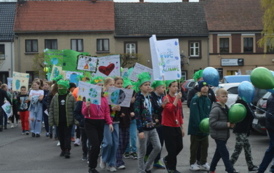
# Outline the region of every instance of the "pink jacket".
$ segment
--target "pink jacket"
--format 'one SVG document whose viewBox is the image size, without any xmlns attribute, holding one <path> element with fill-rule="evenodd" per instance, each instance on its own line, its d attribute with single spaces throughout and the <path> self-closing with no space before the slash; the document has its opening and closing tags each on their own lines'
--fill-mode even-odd
<svg viewBox="0 0 274 173">
<path fill-rule="evenodd" d="M 83 114 L 85 118 L 90 119 L 103 119 L 105 120 L 107 124 L 112 124 L 112 121 L 110 115 L 110 110 L 107 99 L 105 97 L 101 97 L 101 105 L 92 104 L 91 103 L 89 107 L 86 107 L 86 103 L 84 102 L 83 101 L 82 110 L 82 114 Z"/>
</svg>

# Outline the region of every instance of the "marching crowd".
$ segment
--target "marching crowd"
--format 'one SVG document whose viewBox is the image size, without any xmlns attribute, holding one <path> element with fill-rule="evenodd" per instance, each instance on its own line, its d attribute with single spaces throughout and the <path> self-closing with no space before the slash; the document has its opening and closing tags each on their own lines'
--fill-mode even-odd
<svg viewBox="0 0 274 173">
<path fill-rule="evenodd" d="M 20 118 L 23 135 L 29 135 L 34 138 L 40 138 L 43 123 L 47 137 L 57 139 L 61 149 L 60 156 L 69 159 L 72 140 L 76 146 L 81 144 L 83 153 L 82 160 L 87 160 L 90 173 L 97 173 L 97 165 L 112 172 L 126 168 L 123 158 L 132 158 L 138 160 L 138 173 L 150 173 L 152 169 L 166 169 L 168 173 L 180 173 L 177 169 L 177 157 L 183 148 L 183 138 L 185 134 L 181 87 L 176 80 L 158 81 L 151 81 L 150 73 L 144 72 L 138 75 L 138 81 L 134 83 L 126 78 L 117 77 L 113 78 L 109 77 L 104 78 L 98 76 L 91 79 L 82 76 L 80 80 L 102 87 L 100 104 L 94 104 L 88 99 L 78 97 L 79 89 L 76 85 L 66 80 L 62 80 L 62 76 L 58 76 L 51 81 L 36 79 L 32 82 L 31 89 L 27 91 L 27 86 L 21 86 L 19 93 L 8 90 L 7 84 L 1 84 L 0 95 L 0 106 L 7 101 L 11 103 L 13 110 L 13 115 L 9 117 L 0 107 L 0 133 L 7 128 L 8 119 L 10 120 L 11 128 L 15 126 Z M 269 146 L 259 167 L 252 163 L 252 150 L 248 138 L 254 114 L 249 104 L 240 98 L 236 102 L 245 105 L 248 114 L 241 122 L 233 124 L 228 121 L 228 108 L 226 104 L 228 92 L 220 88 L 214 93 L 207 83 L 202 78 L 202 69 L 193 75 L 198 84 L 189 92 L 187 103 L 190 111 L 187 134 L 190 135 L 190 170 L 195 171 L 203 170 L 215 173 L 218 162 L 222 158 L 227 173 L 238 173 L 234 166 L 243 148 L 248 169 L 251 172 L 264 173 L 274 156 L 274 96 L 268 100 L 267 111 L 267 129 L 269 133 L 270 141 Z M 134 90 L 130 103 L 130 107 L 122 107 L 118 105 L 108 104 L 109 87 L 124 88 Z M 226 144 L 229 138 L 230 128 L 236 134 L 236 144 L 232 155 L 230 157 Z M 208 162 L 209 135 L 213 138 L 216 144 L 216 148 L 212 161 Z M 201 130 L 200 123 L 204 118 L 209 118 L 209 132 Z M 162 157 L 161 150 L 165 143 L 167 155 Z M 274 172 L 273 165 L 270 172 Z M 163 158 L 163 164 L 159 161 Z M 76 140 L 74 137 L 76 132 Z"/>
</svg>

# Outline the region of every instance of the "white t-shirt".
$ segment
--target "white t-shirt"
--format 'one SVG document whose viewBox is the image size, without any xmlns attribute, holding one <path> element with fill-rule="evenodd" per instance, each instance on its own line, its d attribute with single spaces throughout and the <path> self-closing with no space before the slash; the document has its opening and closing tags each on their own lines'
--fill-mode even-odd
<svg viewBox="0 0 274 173">
<path fill-rule="evenodd" d="M 44 90 L 31 90 L 29 95 L 30 97 L 35 96 L 41 96 L 42 95 L 43 97 L 44 93 Z"/>
</svg>

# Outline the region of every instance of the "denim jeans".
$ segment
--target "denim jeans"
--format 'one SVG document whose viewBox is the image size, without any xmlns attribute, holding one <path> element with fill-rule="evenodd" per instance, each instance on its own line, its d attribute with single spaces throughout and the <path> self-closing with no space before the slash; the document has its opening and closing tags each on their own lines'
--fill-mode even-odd
<svg viewBox="0 0 274 173">
<path fill-rule="evenodd" d="M 102 158 L 103 162 L 107 163 L 109 167 L 116 167 L 116 156 L 119 144 L 119 124 L 117 123 L 112 125 L 114 129 L 112 133 L 109 129 L 109 125 L 104 125 L 104 135 L 102 145 Z"/>
<path fill-rule="evenodd" d="M 269 147 L 266 151 L 262 161 L 259 167 L 258 173 L 264 173 L 268 166 L 272 160 L 274 156 L 274 132 L 269 130 L 268 129 L 269 139 L 270 137 L 269 143 Z"/>
<path fill-rule="evenodd" d="M 42 120 L 43 112 L 42 105 L 41 103 L 37 103 L 37 108 L 32 108 L 30 111 L 30 118 L 34 119 L 30 121 L 31 131 L 32 133 L 39 134 L 41 133 L 42 124 Z"/>
<path fill-rule="evenodd" d="M 130 153 L 130 152 L 135 153 L 137 152 L 136 142 L 137 136 L 137 130 L 136 119 L 132 119 L 134 120 L 131 120 L 130 127 L 130 138 L 129 143 L 127 147 L 125 152 Z"/>
<path fill-rule="evenodd" d="M 229 159 L 229 153 L 226 146 L 227 141 L 219 140 L 215 139 L 216 144 L 216 148 L 215 153 L 212 160 L 210 167 L 210 171 L 214 172 L 216 168 L 217 164 L 222 157 L 222 161 L 223 160 L 225 166 L 225 170 L 229 173 L 233 173 L 233 169 L 234 169 Z"/>
</svg>

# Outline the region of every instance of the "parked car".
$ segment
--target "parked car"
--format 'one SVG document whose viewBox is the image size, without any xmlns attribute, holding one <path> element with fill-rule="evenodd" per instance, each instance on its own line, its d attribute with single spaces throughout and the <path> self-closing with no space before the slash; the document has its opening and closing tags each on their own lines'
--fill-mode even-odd
<svg viewBox="0 0 274 173">
<path fill-rule="evenodd" d="M 250 75 L 226 75 L 228 76 L 224 76 L 223 79 L 223 83 L 239 83 L 245 81 L 250 81 L 248 82 L 252 81 L 250 79 Z"/>
<path fill-rule="evenodd" d="M 218 87 L 214 87 L 213 90 L 216 94 L 217 89 L 219 88 L 223 88 L 227 90 L 228 92 L 228 98 L 227 103 L 226 103 L 228 107 L 230 107 L 236 102 L 238 95 L 238 87 L 240 83 L 222 83 L 221 85 L 220 83 Z"/>
<path fill-rule="evenodd" d="M 270 91 L 269 93 L 268 91 L 262 98 L 258 100 L 257 106 L 256 108 L 255 115 L 254 119 L 252 123 L 252 128 L 256 131 L 262 134 L 267 135 L 267 132 L 265 126 L 265 116 L 266 116 L 265 114 L 267 102 L 267 100 L 271 95 Z"/>
<path fill-rule="evenodd" d="M 181 88 L 183 95 L 183 99 L 186 100 L 187 100 L 187 96 L 189 91 L 195 86 L 196 82 L 195 83 L 194 79 L 189 79 L 185 81 L 184 82 L 181 86 Z"/>
</svg>

